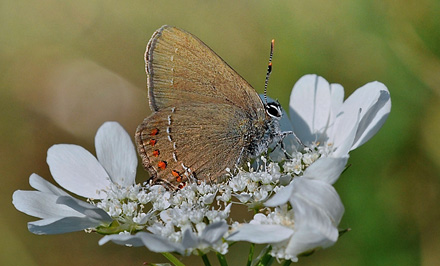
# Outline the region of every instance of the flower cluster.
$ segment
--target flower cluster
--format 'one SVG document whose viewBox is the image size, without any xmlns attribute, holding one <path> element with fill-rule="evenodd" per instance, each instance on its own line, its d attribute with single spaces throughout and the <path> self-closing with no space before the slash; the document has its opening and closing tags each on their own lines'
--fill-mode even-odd
<svg viewBox="0 0 440 266">
<path fill-rule="evenodd" d="M 344 207 L 333 185 L 345 169 L 350 152 L 370 139 L 384 123 L 391 109 L 391 101 L 387 88 L 379 82 L 369 83 L 360 88 L 344 101 L 344 90 L 339 84 L 329 84 L 324 78 L 314 75 L 305 75 L 294 85 L 290 100 L 290 121 L 285 115 L 281 122 L 282 130 L 294 132 L 300 142 L 292 136 L 286 138 L 284 143 L 289 156 L 272 152 L 269 157 L 262 157 L 242 168 L 229 172 L 230 177 L 227 182 L 215 184 L 191 184 L 175 192 L 167 191 L 164 187 L 147 183 L 137 184 L 135 179 L 138 160 L 131 138 L 120 125 L 114 122 L 106 122 L 99 129 L 95 137 L 96 158 L 80 146 L 63 144 L 53 146 L 48 150 L 47 163 L 56 182 L 65 189 L 88 200 L 79 200 L 35 174 L 30 175 L 30 184 L 36 191 L 16 191 L 13 196 L 13 203 L 18 210 L 41 219 L 28 224 L 28 229 L 34 234 L 56 234 L 84 230 L 97 232 L 106 235 L 99 241 L 101 245 L 110 241 L 123 245 L 134 246 L 144 246 L 154 252 L 176 252 L 183 255 L 202 254 L 212 251 L 226 255 L 230 243 L 236 241 L 246 241 L 256 244 L 269 244 L 268 254 L 278 259 L 296 261 L 300 255 L 331 246 L 337 241 L 339 234 L 338 226 L 344 211 Z M 256 214 L 250 222 L 233 221 L 231 207 L 235 204 L 245 205 Z"/>
</svg>

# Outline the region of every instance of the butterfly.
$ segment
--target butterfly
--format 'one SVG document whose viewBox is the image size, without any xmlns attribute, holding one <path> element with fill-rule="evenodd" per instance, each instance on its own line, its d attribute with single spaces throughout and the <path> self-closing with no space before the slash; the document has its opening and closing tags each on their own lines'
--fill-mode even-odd
<svg viewBox="0 0 440 266">
<path fill-rule="evenodd" d="M 135 136 L 137 146 L 144 168 L 150 172 L 150 184 L 160 184 L 171 190 L 179 190 L 191 182 L 202 183 L 221 182 L 228 170 L 264 152 L 272 142 L 279 142 L 282 135 L 279 122 L 282 116 L 282 110 L 279 102 L 263 102 L 250 84 L 246 81 L 213 51 L 194 35 L 178 28 L 165 25 L 156 31 L 148 42 L 145 55 L 149 104 L 153 113 L 138 126 Z"/>
</svg>

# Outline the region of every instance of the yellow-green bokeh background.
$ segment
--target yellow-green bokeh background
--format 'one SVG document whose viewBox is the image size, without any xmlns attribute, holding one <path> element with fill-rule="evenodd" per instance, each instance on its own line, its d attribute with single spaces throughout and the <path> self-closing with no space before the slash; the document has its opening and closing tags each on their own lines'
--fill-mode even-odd
<svg viewBox="0 0 440 266">
<path fill-rule="evenodd" d="M 329 0 L 291 1 L 282 0 L 264 1 L 180 1 L 158 0 L 117 1 L 1 0 L 0 5 L 0 178 L 1 212 L 0 265 L 142 265 L 143 261 L 156 262 L 165 261 L 162 257 L 143 248 L 127 248 L 110 244 L 101 247 L 97 246 L 98 235 L 81 232 L 54 236 L 35 236 L 27 231 L 26 223 L 35 219 L 15 210 L 11 203 L 13 190 L 30 188 L 27 177 L 34 172 L 52 181 L 45 159 L 47 149 L 55 143 L 76 143 L 94 152 L 93 141 L 96 130 L 105 121 L 116 120 L 132 133 L 149 111 L 146 100 L 143 54 L 147 42 L 152 33 L 163 24 L 175 25 L 195 34 L 220 55 L 261 93 L 264 82 L 270 39 L 276 39 L 274 67 L 269 86 L 269 96 L 279 99 L 286 109 L 291 87 L 303 74 L 314 73 L 345 86 L 347 95 L 367 82 L 378 80 L 386 84 L 390 91 L 393 105 L 390 117 L 380 132 L 369 142 L 351 154 L 350 162 L 352 166 L 335 185 L 347 209 L 340 227 L 353 229 L 332 247 L 300 260 L 299 265 L 437 265 L 440 261 L 440 199 L 439 195 L 440 145 L 440 0 L 404 1 L 377 0 L 333 1 Z M 231 265 L 244 265 L 248 245 L 240 244 L 231 248 L 228 258 Z M 198 256 L 183 259 L 187 265 L 202 265 Z"/>
</svg>

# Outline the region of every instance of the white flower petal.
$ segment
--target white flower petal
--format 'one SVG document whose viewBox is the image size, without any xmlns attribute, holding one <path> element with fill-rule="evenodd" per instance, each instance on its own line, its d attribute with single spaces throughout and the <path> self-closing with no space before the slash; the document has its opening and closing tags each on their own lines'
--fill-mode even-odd
<svg viewBox="0 0 440 266">
<path fill-rule="evenodd" d="M 306 202 L 310 205 L 309 207 L 318 209 L 322 212 L 326 213 L 331 220 L 333 225 L 337 226 L 342 218 L 344 211 L 344 207 L 337 192 L 336 191 L 333 186 L 319 180 L 313 180 L 306 177 L 299 177 L 293 180 L 294 186 L 294 191 L 290 200 L 292 206 L 298 201 L 302 201 Z"/>
<path fill-rule="evenodd" d="M 184 231 L 182 239 L 182 246 L 185 248 L 183 249 L 188 249 L 197 247 L 199 243 L 198 238 L 194 232 L 190 229 L 188 229 Z"/>
<path fill-rule="evenodd" d="M 234 195 L 239 201 L 243 203 L 248 201 L 252 196 L 251 194 L 247 193 L 243 193 L 245 192 L 238 194 L 234 194 Z"/>
<path fill-rule="evenodd" d="M 333 144 L 336 150 L 333 156 L 339 157 L 358 147 L 370 139 L 382 126 L 388 117 L 391 107 L 391 102 L 389 92 L 385 85 L 379 82 L 372 82 L 365 85 L 357 90 L 343 103 L 344 91 L 342 86 L 338 84 L 330 84 L 324 79 L 316 75 L 305 75 L 296 83 L 292 91 L 290 99 L 290 110 L 293 126 L 298 137 L 306 144 L 315 141 L 323 142 L 328 141 Z"/>
<path fill-rule="evenodd" d="M 217 243 L 225 234 L 228 230 L 229 227 L 225 221 L 220 221 L 211 224 L 206 227 L 203 231 L 201 236 L 203 241 L 211 245 Z"/>
<path fill-rule="evenodd" d="M 98 199 L 102 197 L 97 192 L 106 188 L 110 187 L 110 180 L 104 168 L 99 163 L 95 157 L 82 147 L 76 145 L 62 144 L 51 146 L 48 151 L 47 162 L 51 172 L 56 182 L 66 189 L 76 194 L 84 197 Z"/>
<path fill-rule="evenodd" d="M 181 254 L 183 254 L 184 250 L 182 246 L 178 244 L 169 241 L 169 240 L 162 237 L 158 235 L 151 234 L 144 232 L 140 232 L 135 235 L 140 235 L 141 238 L 144 244 L 150 251 L 155 252 L 177 252 Z"/>
<path fill-rule="evenodd" d="M 239 228 L 226 239 L 229 241 L 246 241 L 258 244 L 269 243 L 275 243 L 280 242 L 286 240 L 293 234 L 294 230 L 290 228 L 283 226 L 279 225 L 261 224 L 243 224 L 238 227 Z"/>
<path fill-rule="evenodd" d="M 349 110 L 349 108 L 343 108 L 348 106 L 344 104 L 341 111 L 338 115 L 335 122 L 334 129 L 330 138 L 333 142 L 335 150 L 331 156 L 334 157 L 343 157 L 347 155 L 351 148 L 353 144 L 359 124 L 360 118 L 361 109 L 356 110 L 358 111 Z"/>
<path fill-rule="evenodd" d="M 294 128 L 290 119 L 285 110 L 282 107 L 282 117 L 280 121 L 280 125 L 281 131 L 293 131 L 294 129 Z"/>
<path fill-rule="evenodd" d="M 112 218 L 104 210 L 86 202 L 76 199 L 70 196 L 60 196 L 55 203 L 65 205 L 78 212 L 88 217 L 88 218 L 98 220 L 103 222 L 108 223 L 112 222 Z"/>
<path fill-rule="evenodd" d="M 334 84 L 330 84 L 331 102 L 330 114 L 327 132 L 326 131 L 327 136 L 332 136 L 332 133 L 334 129 L 334 125 L 338 112 L 343 104 L 344 98 L 344 89 L 340 84 L 332 83 Z"/>
<path fill-rule="evenodd" d="M 39 191 L 19 191 L 14 191 L 13 198 L 13 204 L 18 210 L 35 217 L 44 218 L 41 220 L 28 223 L 28 227 L 29 231 L 35 234 L 58 234 L 78 231 L 110 223 L 112 220 L 106 212 L 90 204 L 78 200 L 70 196 L 59 196 L 55 194 L 47 194 L 53 191 L 46 193 Z M 41 185 L 40 180 L 34 179 L 38 183 L 37 187 Z"/>
<path fill-rule="evenodd" d="M 30 179 L 29 177 L 29 182 L 32 187 L 40 191 L 45 193 L 50 194 L 61 196 L 67 196 L 70 195 L 63 190 L 55 186 L 49 182 L 44 179 L 40 176 L 36 174 L 31 174 Z"/>
<path fill-rule="evenodd" d="M 135 235 L 125 234 L 121 233 L 123 234 L 113 235 L 107 235 L 100 239 L 98 243 L 100 244 L 98 245 L 103 245 L 110 241 L 111 241 L 119 245 L 126 245 L 130 246 L 139 247 L 144 246 L 142 239 L 139 234 L 139 233 Z"/>
<path fill-rule="evenodd" d="M 334 244 L 338 238 L 338 229 L 333 224 L 327 215 L 319 209 L 315 208 L 306 202 L 299 199 L 294 202 L 292 206 L 295 213 L 295 232 L 290 239 L 285 251 L 285 253 L 289 254 L 293 257 L 320 247 L 325 248 Z"/>
<path fill-rule="evenodd" d="M 95 146 L 98 160 L 106 170 L 113 182 L 122 186 L 126 187 L 134 184 L 137 164 L 138 161 L 134 145 L 130 137 L 118 122 L 106 122 L 99 128 L 95 138 Z"/>
<path fill-rule="evenodd" d="M 48 194 L 38 191 L 26 191 L 18 190 L 13 193 L 13 203 L 16 209 L 22 212 L 35 217 L 42 218 L 64 217 L 68 217 L 72 216 L 77 217 L 83 217 L 84 215 L 63 204 L 57 204 L 58 197 L 60 196 Z"/>
<path fill-rule="evenodd" d="M 330 83 L 331 102 L 331 108 L 332 112 L 334 115 L 335 116 L 342 105 L 344 100 L 344 89 L 341 84 L 333 83 L 331 85 Z"/>
<path fill-rule="evenodd" d="M 326 182 L 329 184 L 333 184 L 339 177 L 345 168 L 348 160 L 348 155 L 340 158 L 328 157 L 321 157 L 307 168 L 304 173 L 304 176 Z"/>
<path fill-rule="evenodd" d="M 101 221 L 90 218 L 91 217 L 61 217 L 41 220 L 28 223 L 28 228 L 30 232 L 40 235 L 45 234 L 57 234 L 68 233 L 72 232 L 79 231 L 90 228 L 94 228 L 102 224 Z"/>
<path fill-rule="evenodd" d="M 325 132 L 328 126 L 329 118 L 331 110 L 331 97 L 330 84 L 322 77 L 315 75 L 305 75 L 299 79 L 297 83 L 294 86 L 290 98 L 290 117 L 297 136 L 304 142 L 310 142 L 320 140 L 318 137 Z"/>
<path fill-rule="evenodd" d="M 347 104 L 353 102 L 359 105 L 362 110 L 360 122 L 352 150 L 360 146 L 370 139 L 371 137 L 375 135 L 385 122 L 391 110 L 391 101 L 389 91 L 385 85 L 376 81 L 367 84 L 355 91 L 346 101 Z"/>
<path fill-rule="evenodd" d="M 182 246 L 171 242 L 168 240 L 160 236 L 145 232 L 139 232 L 134 235 L 127 235 L 123 234 L 117 235 L 109 235 L 104 237 L 99 241 L 99 245 L 103 245 L 109 241 L 112 241 L 117 244 L 121 245 L 125 245 L 127 244 L 135 246 L 142 246 L 142 244 L 148 248 L 150 251 L 159 253 L 160 252 L 177 252 L 183 254 L 184 250 Z"/>
<path fill-rule="evenodd" d="M 140 232 L 136 234 L 139 234 L 144 244 L 150 251 L 157 252 L 177 252 L 181 254 L 185 253 L 184 252 L 182 245 L 177 244 L 169 241 L 169 240 L 157 235 L 149 234 L 145 232 Z"/>
<path fill-rule="evenodd" d="M 264 205 L 269 207 L 273 207 L 282 205 L 288 202 L 293 192 L 294 188 L 294 184 L 292 183 L 289 184 L 289 185 L 282 188 L 276 193 L 273 197 L 266 201 Z"/>
</svg>

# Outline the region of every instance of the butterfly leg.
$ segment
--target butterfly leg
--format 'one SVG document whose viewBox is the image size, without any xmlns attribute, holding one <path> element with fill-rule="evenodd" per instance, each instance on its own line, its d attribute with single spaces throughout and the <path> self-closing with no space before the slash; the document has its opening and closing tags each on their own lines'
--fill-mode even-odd
<svg viewBox="0 0 440 266">
<path fill-rule="evenodd" d="M 298 144 L 299 144 L 303 147 L 305 147 L 305 145 L 303 143 L 297 136 L 293 131 L 283 131 L 285 132 L 280 132 L 280 136 L 282 140 L 287 136 L 289 135 L 293 135 Z"/>
<path fill-rule="evenodd" d="M 284 136 L 280 141 L 279 143 L 280 147 L 280 148 L 283 152 L 285 157 L 287 158 L 285 159 L 292 159 L 292 156 L 286 151 L 283 140 L 284 140 Z"/>
<path fill-rule="evenodd" d="M 286 158 L 287 159 L 291 159 L 292 157 L 286 150 L 284 144 L 284 138 L 288 136 L 289 135 L 293 135 L 298 144 L 299 144 L 303 147 L 305 147 L 305 145 L 303 143 L 296 135 L 293 131 L 285 131 L 279 133 L 280 140 L 279 140 L 274 149 L 276 149 L 279 145 L 280 147 L 280 148 L 283 152 Z"/>
<path fill-rule="evenodd" d="M 284 155 L 286 158 L 287 159 L 291 159 L 292 157 L 286 150 L 284 144 L 283 139 L 284 141 L 285 136 L 289 135 L 287 134 L 285 135 L 281 134 L 285 132 L 283 132 L 278 135 L 279 137 L 278 142 L 277 140 L 276 144 L 272 150 L 273 151 L 274 151 L 279 147 L 284 154 Z"/>
<path fill-rule="evenodd" d="M 237 166 L 240 165 L 240 162 L 242 158 L 243 153 L 245 148 L 243 147 L 240 152 L 240 154 L 237 159 L 236 164 Z"/>
</svg>

